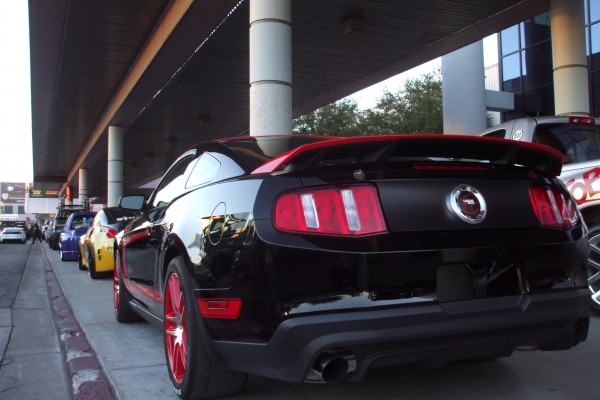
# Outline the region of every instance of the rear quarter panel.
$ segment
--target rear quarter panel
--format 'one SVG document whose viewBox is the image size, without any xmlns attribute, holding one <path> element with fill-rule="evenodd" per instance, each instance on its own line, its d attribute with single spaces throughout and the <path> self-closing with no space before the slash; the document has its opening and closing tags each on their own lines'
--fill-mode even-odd
<svg viewBox="0 0 600 400">
<path fill-rule="evenodd" d="M 95 231 L 92 236 L 90 242 L 90 252 L 92 252 L 96 262 L 95 267 L 98 272 L 103 272 L 112 271 L 114 268 L 114 239 L 108 238 L 104 232 Z"/>
</svg>

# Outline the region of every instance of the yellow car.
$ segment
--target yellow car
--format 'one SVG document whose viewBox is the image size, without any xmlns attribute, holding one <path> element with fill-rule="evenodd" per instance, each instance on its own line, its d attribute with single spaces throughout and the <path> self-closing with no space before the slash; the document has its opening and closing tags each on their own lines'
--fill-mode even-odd
<svg viewBox="0 0 600 400">
<path fill-rule="evenodd" d="M 80 238 L 79 245 L 80 249 L 78 262 L 80 270 L 88 269 L 90 278 L 95 279 L 105 276 L 112 276 L 114 268 L 114 238 L 118 232 L 124 228 L 127 223 L 137 215 L 135 211 L 124 209 L 117 207 L 107 207 L 99 211 L 85 234 Z"/>
</svg>

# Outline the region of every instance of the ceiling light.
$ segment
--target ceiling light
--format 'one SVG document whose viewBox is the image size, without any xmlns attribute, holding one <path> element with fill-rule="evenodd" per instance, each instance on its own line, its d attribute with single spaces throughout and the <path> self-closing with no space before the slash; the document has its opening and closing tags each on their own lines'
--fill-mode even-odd
<svg viewBox="0 0 600 400">
<path fill-rule="evenodd" d="M 365 25 L 365 21 L 361 19 L 355 18 L 347 18 L 342 24 L 342 30 L 344 34 L 348 35 L 352 35 L 359 34 L 364 32 Z"/>
</svg>

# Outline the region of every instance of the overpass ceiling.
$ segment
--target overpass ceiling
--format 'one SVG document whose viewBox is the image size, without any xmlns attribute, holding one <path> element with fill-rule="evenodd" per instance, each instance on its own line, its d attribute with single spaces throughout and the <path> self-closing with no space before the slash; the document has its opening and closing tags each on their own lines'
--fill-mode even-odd
<svg viewBox="0 0 600 400">
<path fill-rule="evenodd" d="M 125 191 L 162 174 L 174 158 L 197 141 L 246 133 L 249 123 L 249 1 L 213 0 L 193 1 L 173 31 L 123 101 L 114 102 L 118 92 L 139 61 L 153 33 L 159 33 L 170 9 L 186 2 L 177 0 L 29 0 L 34 174 L 35 184 L 77 186 L 77 168 L 88 168 L 90 196 L 102 198 L 106 195 L 107 165 L 107 124 L 124 126 L 124 185 Z M 421 2 L 409 0 L 292 0 L 293 116 L 298 116 L 468 44 L 548 9 L 549 0 L 432 0 Z M 350 18 L 364 21 L 364 31 L 354 34 L 343 33 L 342 25 Z"/>
</svg>

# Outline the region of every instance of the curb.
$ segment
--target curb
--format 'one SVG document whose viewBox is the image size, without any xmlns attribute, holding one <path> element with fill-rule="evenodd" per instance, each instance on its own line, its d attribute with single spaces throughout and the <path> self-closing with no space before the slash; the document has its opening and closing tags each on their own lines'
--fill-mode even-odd
<svg viewBox="0 0 600 400">
<path fill-rule="evenodd" d="M 44 273 L 52 317 L 58 335 L 59 343 L 65 362 L 67 378 L 71 385 L 71 399 L 78 400 L 117 399 L 107 378 L 98 360 L 95 352 L 87 340 L 83 331 L 79 325 L 54 273 L 52 266 L 46 254 L 42 250 L 41 255 L 44 265 Z"/>
</svg>

